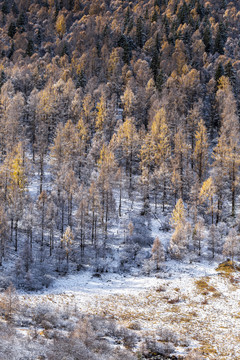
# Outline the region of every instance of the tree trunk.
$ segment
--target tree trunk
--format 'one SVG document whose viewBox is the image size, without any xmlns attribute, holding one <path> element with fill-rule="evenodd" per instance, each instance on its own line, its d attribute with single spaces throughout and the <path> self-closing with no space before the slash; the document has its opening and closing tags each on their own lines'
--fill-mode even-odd
<svg viewBox="0 0 240 360">
<path fill-rule="evenodd" d="M 44 163 L 43 165 L 44 160 L 44 156 L 41 152 L 40 157 L 40 193 L 41 195 L 43 189 L 43 185 L 44 169 Z"/>
<path fill-rule="evenodd" d="M 17 253 L 18 247 L 18 218 L 15 222 L 15 250 Z"/>
</svg>

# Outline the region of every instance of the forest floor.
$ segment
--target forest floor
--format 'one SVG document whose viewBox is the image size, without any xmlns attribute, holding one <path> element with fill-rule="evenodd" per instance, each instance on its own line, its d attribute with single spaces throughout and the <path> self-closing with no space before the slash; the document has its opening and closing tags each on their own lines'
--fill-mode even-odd
<svg viewBox="0 0 240 360">
<path fill-rule="evenodd" d="M 179 356 L 187 354 L 190 348 L 198 348 L 205 359 L 240 359 L 240 353 L 240 272 L 228 270 L 216 271 L 217 264 L 213 262 L 186 263 L 174 261 L 169 261 L 163 270 L 154 276 L 123 276 L 116 274 L 104 274 L 97 278 L 89 272 L 80 273 L 56 280 L 51 288 L 42 293 L 28 294 L 20 294 L 21 302 L 33 306 L 41 304 L 54 306 L 58 311 L 63 309 L 72 313 L 77 310 L 89 314 L 95 314 L 108 318 L 114 319 L 120 324 L 133 330 L 137 323 L 138 332 L 143 336 L 152 336 L 157 338 L 157 333 L 162 329 L 168 329 L 176 334 L 177 351 Z"/>
</svg>

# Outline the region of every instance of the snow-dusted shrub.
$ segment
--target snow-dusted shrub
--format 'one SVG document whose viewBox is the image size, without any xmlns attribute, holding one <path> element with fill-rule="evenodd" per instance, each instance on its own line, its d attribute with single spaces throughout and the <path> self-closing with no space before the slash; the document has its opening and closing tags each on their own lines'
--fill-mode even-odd
<svg viewBox="0 0 240 360">
<path fill-rule="evenodd" d="M 10 278 L 6 276 L 0 276 L 0 292 L 6 289 L 10 286 L 11 282 L 11 278 Z"/>
<path fill-rule="evenodd" d="M 41 324 L 44 320 L 49 322 L 53 324 L 54 320 L 55 322 L 56 312 L 52 312 L 50 308 L 48 306 L 44 305 L 41 304 L 41 305 L 36 306 L 32 315 L 34 321 L 37 325 Z"/>
<path fill-rule="evenodd" d="M 60 337 L 54 340 L 54 342 L 50 349 L 47 353 L 47 359 L 50 360 L 62 359 L 77 360 L 100 360 L 101 356 L 96 355 L 91 351 L 78 339 L 72 339 L 74 338 L 69 339 L 65 337 Z"/>
<path fill-rule="evenodd" d="M 162 342 L 166 342 L 174 344 L 176 346 L 187 346 L 189 345 L 189 341 L 186 339 L 179 336 L 178 334 L 171 330 L 167 328 L 160 328 L 159 330 L 158 328 L 157 334 Z"/>
<path fill-rule="evenodd" d="M 124 346 L 130 349 L 134 347 L 138 339 L 136 334 L 132 331 L 124 327 L 119 327 L 115 334 L 116 335 L 118 339 L 120 339 Z"/>
<path fill-rule="evenodd" d="M 43 277 L 42 282 L 43 286 L 45 286 L 47 288 L 52 284 L 55 279 L 55 277 L 53 277 L 53 276 L 49 274 L 45 274 Z"/>
<path fill-rule="evenodd" d="M 155 338 L 150 337 L 146 337 L 141 343 L 140 346 L 140 350 L 141 354 L 147 357 L 154 355 L 156 356 L 159 355 L 165 356 L 170 354 L 174 352 L 174 350 L 175 350 L 173 345 L 168 343 L 166 344 L 159 343 Z"/>
<path fill-rule="evenodd" d="M 206 358 L 204 357 L 203 357 L 201 353 L 196 349 L 193 349 L 193 350 L 189 352 L 187 356 L 186 355 L 185 360 L 203 360 Z"/>
<path fill-rule="evenodd" d="M 171 330 L 167 328 L 161 328 L 157 330 L 157 334 L 160 338 L 161 341 L 166 342 L 171 342 L 175 344 L 177 344 L 179 338 L 177 334 Z"/>
<path fill-rule="evenodd" d="M 224 222 L 219 222 L 217 225 L 217 227 L 221 237 L 222 238 L 226 236 L 227 236 L 228 232 L 228 227 L 226 223 Z"/>
<path fill-rule="evenodd" d="M 138 321 L 134 320 L 135 321 L 131 321 L 128 326 L 129 329 L 134 330 L 141 330 L 141 325 Z"/>
<path fill-rule="evenodd" d="M 160 227 L 162 231 L 167 232 L 171 230 L 170 221 L 170 216 L 165 216 L 161 222 L 161 226 Z"/>
</svg>

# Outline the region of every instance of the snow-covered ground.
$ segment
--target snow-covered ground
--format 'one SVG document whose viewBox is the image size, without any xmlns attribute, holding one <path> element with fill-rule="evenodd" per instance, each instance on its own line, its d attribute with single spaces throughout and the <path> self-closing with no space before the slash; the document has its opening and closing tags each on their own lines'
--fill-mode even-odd
<svg viewBox="0 0 240 360">
<path fill-rule="evenodd" d="M 216 263 L 207 262 L 195 263 L 172 261 L 168 262 L 166 266 L 158 276 L 126 276 L 115 274 L 104 274 L 99 278 L 94 276 L 89 271 L 57 279 L 52 286 L 43 293 L 21 295 L 21 299 L 29 305 L 40 304 L 47 304 L 60 309 L 66 309 L 70 312 L 76 310 L 90 314 L 96 314 L 114 319 L 125 326 L 131 326 L 131 323 L 136 321 L 140 324 L 142 334 L 155 336 L 161 328 L 168 329 L 179 335 L 178 354 L 186 354 L 191 347 L 200 349 L 205 359 L 240 359 L 239 341 L 240 337 L 240 313 L 239 306 L 240 296 L 239 277 L 237 273 L 228 277 L 215 271 Z M 203 286 L 198 284 L 203 279 Z"/>
</svg>

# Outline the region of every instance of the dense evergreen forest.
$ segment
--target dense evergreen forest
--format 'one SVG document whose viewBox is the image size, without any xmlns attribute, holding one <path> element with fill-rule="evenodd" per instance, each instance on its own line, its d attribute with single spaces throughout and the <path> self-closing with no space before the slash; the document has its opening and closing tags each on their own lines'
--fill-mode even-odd
<svg viewBox="0 0 240 360">
<path fill-rule="evenodd" d="M 220 253 L 232 258 L 239 254 L 239 176 L 240 154 L 239 132 L 240 88 L 240 1 L 210 0 L 132 0 L 80 0 L 0 0 L 0 212 L 0 264 L 16 286 L 34 289 L 50 283 L 53 274 L 77 271 L 90 266 L 96 271 L 125 271 L 133 264 L 143 269 L 148 259 L 158 269 L 167 258 L 182 259 L 188 255 L 213 258 Z M 150 234 L 151 219 L 159 219 L 161 230 L 172 231 L 169 246 L 164 248 L 159 238 L 153 239 Z M 146 256 L 139 256 L 143 247 L 153 248 Z M 118 262 L 114 251 L 118 247 Z M 203 242 L 207 247 L 207 252 L 203 251 Z M 131 210 L 126 216 L 127 205 Z"/>
</svg>

